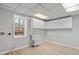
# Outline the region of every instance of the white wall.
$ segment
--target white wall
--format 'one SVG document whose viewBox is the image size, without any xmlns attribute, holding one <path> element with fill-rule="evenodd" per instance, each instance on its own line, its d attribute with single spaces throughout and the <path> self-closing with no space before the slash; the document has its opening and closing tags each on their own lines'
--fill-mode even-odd
<svg viewBox="0 0 79 59">
<path fill-rule="evenodd" d="M 50 41 L 59 43 L 63 44 L 67 46 L 76 47 L 74 48 L 79 48 L 79 15 L 73 15 L 72 18 L 72 30 L 71 28 L 67 28 L 55 29 L 51 29 L 49 30 L 48 28 L 47 33 L 47 40 Z M 50 22 L 46 25 L 49 26 L 51 28 L 53 24 L 51 20 L 51 24 Z M 69 26 L 68 23 L 67 26 Z"/>
<path fill-rule="evenodd" d="M 37 19 L 32 18 L 34 19 L 31 21 L 33 21 L 32 26 L 32 28 L 36 28 L 43 29 L 45 26 L 45 22 L 41 20 Z"/>
<path fill-rule="evenodd" d="M 55 29 L 59 28 L 57 29 L 66 28 L 72 28 L 72 17 L 70 17 L 68 18 L 60 19 L 47 22 L 45 23 L 47 24 L 46 27 L 48 29 Z"/>
<path fill-rule="evenodd" d="M 73 34 L 73 38 L 74 46 L 75 46 L 79 47 L 79 15 L 74 15 L 72 16 L 73 22 L 72 21 L 73 25 L 73 30 L 72 28 Z"/>
<path fill-rule="evenodd" d="M 73 42 L 72 39 L 73 41 L 72 36 L 72 29 L 55 29 L 51 30 L 47 30 L 47 40 L 50 41 L 59 43 L 70 46 L 73 46 L 75 44 L 72 45 Z"/>
<path fill-rule="evenodd" d="M 22 38 L 14 39 L 13 32 L 13 13 L 5 9 L 1 8 L 0 9 L 0 33 L 1 31 L 5 32 L 5 35 L 0 35 L 0 53 L 1 51 L 10 50 L 17 47 L 28 46 L 29 44 L 29 23 L 28 25 L 29 21 L 29 19 L 30 18 L 26 17 L 28 27 L 27 25 L 28 30 L 27 28 L 28 33 L 26 34 L 28 34 L 27 37 Z M 9 32 L 13 34 L 9 36 L 8 34 Z"/>
<path fill-rule="evenodd" d="M 50 29 L 47 29 L 47 36 L 46 36 L 48 41 L 57 42 L 57 43 L 60 43 L 66 45 L 66 46 L 79 47 L 79 43 L 78 42 L 79 42 L 78 40 L 74 40 L 75 38 L 73 39 L 73 32 L 72 29 L 74 29 L 74 28 L 71 28 L 72 26 L 71 26 L 72 24 L 71 24 L 71 20 L 72 18 L 67 18 L 67 19 L 65 19 L 65 20 L 70 20 L 69 23 L 66 23 L 65 27 L 63 24 L 64 22 L 62 23 L 62 27 L 60 23 L 56 24 L 56 26 L 54 26 L 55 25 L 55 22 L 54 25 L 53 24 L 54 21 L 50 21 L 47 23 L 48 28 L 50 28 Z M 54 27 L 52 27 L 53 25 Z M 53 28 L 51 29 L 51 28 Z M 61 19 L 60 19 L 61 20 Z M 64 20 L 64 19 L 63 20 Z M 74 22 L 74 21 L 73 21 Z M 77 21 L 78 22 L 78 21 Z M 75 27 L 75 26 L 74 27 Z"/>
<path fill-rule="evenodd" d="M 2 31 L 6 34 L 4 35 L 0 35 L 0 51 L 2 51 L 10 49 L 13 47 L 12 43 L 13 39 L 12 41 L 12 35 L 10 37 L 8 34 L 10 31 L 12 33 L 12 13 L 10 13 L 10 12 L 5 10 L 1 8 L 0 9 L 0 33 Z"/>
<path fill-rule="evenodd" d="M 32 31 L 36 32 L 37 33 L 36 36 L 33 36 L 33 39 L 38 40 L 38 42 L 40 42 L 44 40 L 45 37 L 45 31 L 40 29 L 32 29 L 30 26 L 31 26 L 31 21 L 33 20 L 31 18 L 29 18 L 30 17 L 24 16 L 24 15 L 20 15 L 20 16 L 26 17 L 26 24 L 28 25 L 26 27 L 27 27 L 27 37 L 24 37 L 24 38 L 17 38 L 15 40 L 14 35 L 13 35 L 14 33 L 13 33 L 13 29 L 14 29 L 13 26 L 15 24 L 13 22 L 15 22 L 13 21 L 13 14 L 16 14 L 11 12 L 11 11 L 9 11 L 10 10 L 4 9 L 4 8 L 0 8 L 0 32 L 5 32 L 5 35 L 0 35 L 0 52 L 2 52 L 2 51 L 11 50 L 15 48 L 19 48 L 19 47 L 27 46 L 30 45 L 30 37 L 29 36 L 31 34 Z M 39 23 L 40 25 L 38 25 L 39 28 L 42 28 L 44 24 L 43 23 L 45 22 L 40 21 L 42 24 Z M 8 33 L 10 32 L 11 33 L 13 34 L 9 36 Z M 18 14 L 19 15 L 19 14 Z M 37 22 L 36 22 L 37 23 Z M 32 24 L 33 25 L 33 24 Z M 42 24 L 43 24 L 43 25 Z"/>
</svg>

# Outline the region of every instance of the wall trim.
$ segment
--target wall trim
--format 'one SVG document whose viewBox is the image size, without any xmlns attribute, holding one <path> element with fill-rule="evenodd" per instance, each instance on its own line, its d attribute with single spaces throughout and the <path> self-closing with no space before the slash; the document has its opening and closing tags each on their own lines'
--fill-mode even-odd
<svg viewBox="0 0 79 59">
<path fill-rule="evenodd" d="M 61 43 L 49 40 L 46 40 L 46 42 L 48 42 L 59 45 L 64 46 L 69 48 L 78 49 L 79 51 L 79 47 L 75 47 L 68 45 Z"/>
<path fill-rule="evenodd" d="M 37 42 L 39 45 L 47 41 L 45 40 Z"/>
<path fill-rule="evenodd" d="M 9 52 L 12 51 L 13 51 L 24 48 L 31 46 L 29 45 L 25 46 L 18 47 L 8 50 L 0 52 L 0 55 L 4 55 L 4 54 Z"/>
</svg>

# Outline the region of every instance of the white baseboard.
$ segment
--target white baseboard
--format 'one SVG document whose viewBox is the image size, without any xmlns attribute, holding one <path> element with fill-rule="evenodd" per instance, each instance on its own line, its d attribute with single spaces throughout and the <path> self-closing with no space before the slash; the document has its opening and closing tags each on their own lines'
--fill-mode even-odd
<svg viewBox="0 0 79 59">
<path fill-rule="evenodd" d="M 25 46 L 19 47 L 13 49 L 12 51 L 24 48 L 31 46 L 29 45 Z"/>
<path fill-rule="evenodd" d="M 12 50 L 8 50 L 0 52 L 0 55 L 4 55 L 6 53 L 10 52 Z"/>
<path fill-rule="evenodd" d="M 11 51 L 14 51 L 20 49 L 27 47 L 31 46 L 30 45 L 26 45 L 28 46 L 17 47 L 13 49 L 0 52 L 0 55 L 5 55 L 3 54 L 7 53 Z"/>
<path fill-rule="evenodd" d="M 46 42 L 46 40 L 41 41 L 37 42 L 39 44 Z"/>
<path fill-rule="evenodd" d="M 59 45 L 71 48 L 76 49 L 78 49 L 79 51 L 79 47 L 75 47 L 68 45 L 61 43 L 53 41 L 46 40 L 46 42 L 48 42 Z"/>
</svg>

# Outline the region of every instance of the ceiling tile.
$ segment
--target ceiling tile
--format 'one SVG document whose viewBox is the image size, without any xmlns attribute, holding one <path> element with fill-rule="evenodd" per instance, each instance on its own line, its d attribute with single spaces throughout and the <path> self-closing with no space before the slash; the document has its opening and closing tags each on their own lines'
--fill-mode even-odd
<svg viewBox="0 0 79 59">
<path fill-rule="evenodd" d="M 1 4 L 0 3 L 0 7 L 1 7 L 8 10 L 13 11 L 14 9 Z"/>
<path fill-rule="evenodd" d="M 14 11 L 22 14 L 24 14 L 28 15 L 29 13 L 28 14 L 29 9 L 27 8 L 25 8 L 20 6 Z"/>
<path fill-rule="evenodd" d="M 1 5 L 5 5 L 7 7 L 13 8 L 13 9 L 17 7 L 18 4 L 16 3 L 4 3 Z"/>
<path fill-rule="evenodd" d="M 50 17 L 55 18 L 56 17 L 55 14 L 52 13 L 44 8 L 40 6 L 38 6 L 38 7 L 34 9 L 31 11 L 32 15 L 34 15 L 38 13 L 40 13 L 48 17 L 49 20 Z"/>
<path fill-rule="evenodd" d="M 60 3 L 42 3 L 42 5 L 49 9 L 50 8 L 58 6 Z"/>
<path fill-rule="evenodd" d="M 34 8 L 38 3 L 21 3 L 20 5 L 30 9 Z"/>
<path fill-rule="evenodd" d="M 55 13 L 58 17 L 60 17 L 68 15 L 68 14 L 64 9 L 61 4 L 60 6 L 59 4 L 59 6 L 52 8 L 50 10 Z"/>
</svg>

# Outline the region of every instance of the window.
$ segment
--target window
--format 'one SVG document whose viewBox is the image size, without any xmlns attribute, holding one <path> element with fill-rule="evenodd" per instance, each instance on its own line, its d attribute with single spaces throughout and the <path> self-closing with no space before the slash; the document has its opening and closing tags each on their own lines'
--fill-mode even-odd
<svg viewBox="0 0 79 59">
<path fill-rule="evenodd" d="M 62 5 L 67 12 L 71 12 L 79 10 L 79 3 L 62 3 Z"/>
<path fill-rule="evenodd" d="M 15 15 L 14 18 L 14 32 L 15 36 L 14 34 L 15 38 L 22 37 L 26 36 L 26 19 L 25 18 L 21 16 Z"/>
</svg>

